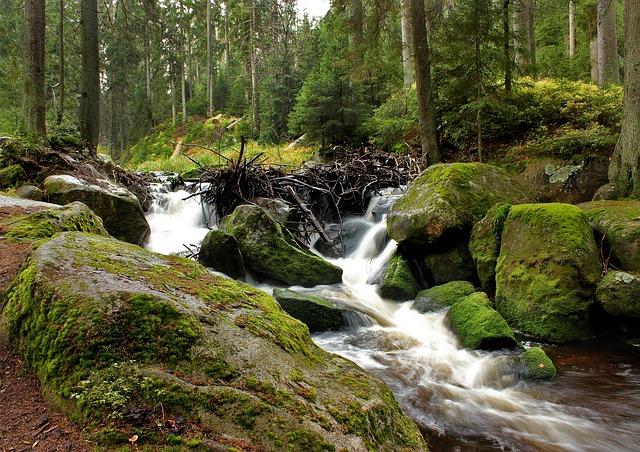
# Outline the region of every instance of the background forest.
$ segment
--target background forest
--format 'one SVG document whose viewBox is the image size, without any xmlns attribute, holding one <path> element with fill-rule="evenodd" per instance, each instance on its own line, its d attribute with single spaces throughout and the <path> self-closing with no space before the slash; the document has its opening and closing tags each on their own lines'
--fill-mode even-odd
<svg viewBox="0 0 640 452">
<path fill-rule="evenodd" d="M 402 152 L 421 147 L 414 77 L 410 1 L 374 0 L 335 0 L 325 18 L 301 16 L 294 0 L 234 0 L 216 1 L 110 0 L 97 3 L 100 95 L 100 146 L 107 148 L 114 159 L 149 169 L 165 169 L 178 139 L 206 146 L 233 147 L 241 136 L 281 153 L 283 144 L 304 136 L 307 143 L 355 146 L 372 145 Z M 569 155 L 577 149 L 613 148 L 621 125 L 622 90 L 618 85 L 622 72 L 623 2 L 603 1 L 599 31 L 596 0 L 555 1 L 541 0 L 428 0 L 425 7 L 432 81 L 430 92 L 439 142 L 445 159 L 503 156 L 524 144 L 528 153 L 551 149 Z M 50 135 L 78 136 L 82 68 L 81 5 L 90 1 L 47 0 L 44 70 L 47 130 Z M 23 115 L 23 1 L 2 0 L 0 58 L 0 133 L 24 130 Z M 615 84 L 604 93 L 588 82 L 602 86 Z M 177 170 L 192 163 L 184 159 Z M 294 162 L 309 156 L 303 153 Z"/>
</svg>

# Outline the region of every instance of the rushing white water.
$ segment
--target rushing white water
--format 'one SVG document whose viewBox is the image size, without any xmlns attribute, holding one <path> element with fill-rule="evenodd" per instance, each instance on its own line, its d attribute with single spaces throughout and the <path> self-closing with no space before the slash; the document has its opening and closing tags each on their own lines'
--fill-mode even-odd
<svg viewBox="0 0 640 452">
<path fill-rule="evenodd" d="M 306 289 L 296 288 L 332 298 L 366 314 L 375 321 L 371 323 L 354 321 L 355 326 L 345 331 L 321 333 L 313 338 L 324 349 L 348 358 L 381 377 L 390 387 L 404 408 L 436 442 L 439 434 L 452 438 L 467 438 L 474 446 L 470 450 L 621 451 L 638 449 L 640 442 L 640 423 L 637 410 L 634 419 L 627 419 L 624 409 L 606 407 L 600 409 L 589 406 L 598 402 L 597 388 L 585 398 L 572 398 L 566 395 L 581 388 L 571 386 L 571 381 L 563 380 L 556 391 L 556 382 L 527 383 L 520 381 L 509 352 L 482 352 L 463 349 L 445 324 L 445 312 L 421 314 L 411 309 L 411 302 L 395 303 L 380 297 L 375 282 L 397 248 L 396 243 L 387 239 L 383 215 L 376 223 L 372 205 L 364 218 L 369 222 L 354 252 L 344 258 L 330 260 L 344 270 L 343 284 Z M 184 244 L 199 244 L 208 230 L 203 221 L 203 210 L 196 198 L 183 203 L 189 192 L 162 193 L 148 218 L 153 232 L 149 248 L 164 253 L 180 252 Z M 463 450 L 455 439 L 442 444 L 440 450 Z M 251 280 L 247 281 L 267 291 L 273 287 Z"/>
</svg>

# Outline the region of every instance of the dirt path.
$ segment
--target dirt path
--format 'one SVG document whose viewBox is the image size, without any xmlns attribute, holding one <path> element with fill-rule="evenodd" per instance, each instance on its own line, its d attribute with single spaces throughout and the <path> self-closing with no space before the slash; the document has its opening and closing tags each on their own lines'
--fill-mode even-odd
<svg viewBox="0 0 640 452">
<path fill-rule="evenodd" d="M 40 386 L 38 380 L 29 370 L 25 368 L 20 358 L 10 351 L 5 344 L 0 343 L 0 451 L 4 452 L 17 451 L 87 451 L 92 450 L 90 444 L 82 439 L 80 432 L 64 415 L 50 407 L 44 400 L 40 392 Z"/>
</svg>

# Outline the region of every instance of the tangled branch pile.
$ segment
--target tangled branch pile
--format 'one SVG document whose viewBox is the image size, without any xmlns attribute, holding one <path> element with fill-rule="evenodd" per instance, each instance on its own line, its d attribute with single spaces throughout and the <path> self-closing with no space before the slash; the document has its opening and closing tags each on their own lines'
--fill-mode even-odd
<svg viewBox="0 0 640 452">
<path fill-rule="evenodd" d="M 338 221 L 344 213 L 364 213 L 370 196 L 380 189 L 405 185 L 422 171 L 418 158 L 408 155 L 399 155 L 378 151 L 350 151 L 331 163 L 307 165 L 302 169 L 290 172 L 279 166 L 266 166 L 260 155 L 249 159 L 243 158 L 242 152 L 237 160 L 229 160 L 226 167 L 208 169 L 201 175 L 201 182 L 211 184 L 200 194 L 208 204 L 213 207 L 219 220 L 230 213 L 239 205 L 253 203 L 256 198 L 281 199 L 293 209 L 296 226 L 307 232 L 321 232 L 317 224 L 326 221 Z"/>
</svg>

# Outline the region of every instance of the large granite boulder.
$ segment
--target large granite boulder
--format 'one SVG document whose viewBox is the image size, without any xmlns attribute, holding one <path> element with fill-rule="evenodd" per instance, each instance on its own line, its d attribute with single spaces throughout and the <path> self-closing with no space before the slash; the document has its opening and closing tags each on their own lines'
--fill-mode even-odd
<svg viewBox="0 0 640 452">
<path fill-rule="evenodd" d="M 611 259 L 614 264 L 625 271 L 640 272 L 640 201 L 595 201 L 579 205 L 585 212 L 589 222 L 599 240 L 604 239 L 607 250 L 611 252 Z"/>
<path fill-rule="evenodd" d="M 422 313 L 440 310 L 451 306 L 460 301 L 464 298 L 476 292 L 475 287 L 470 282 L 464 281 L 452 281 L 445 284 L 432 287 L 428 289 L 418 292 L 414 302 L 412 308 Z"/>
<path fill-rule="evenodd" d="M 273 295 L 280 305 L 288 314 L 306 324 L 311 332 L 318 332 L 334 330 L 338 330 L 347 325 L 343 313 L 347 310 L 339 306 L 334 302 L 326 298 L 314 295 L 301 293 L 287 289 L 275 289 Z"/>
<path fill-rule="evenodd" d="M 237 279 L 245 276 L 245 270 L 244 261 L 237 241 L 234 236 L 225 233 L 219 230 L 211 230 L 205 237 L 201 245 L 198 257 L 199 261 L 204 265 L 227 275 L 232 278 Z"/>
<path fill-rule="evenodd" d="M 223 220 L 219 229 L 234 236 L 238 242 L 245 264 L 251 269 L 259 274 L 284 283 L 290 286 L 312 287 L 318 285 L 339 283 L 342 279 L 342 269 L 300 247 L 288 231 L 265 211 L 257 206 L 244 205 L 236 208 L 234 212 Z"/>
<path fill-rule="evenodd" d="M 413 275 L 407 259 L 403 256 L 399 254 L 395 254 L 390 260 L 382 275 L 381 281 L 379 285 L 380 295 L 384 298 L 399 301 L 405 301 L 414 299 L 419 289 L 418 284 Z"/>
<path fill-rule="evenodd" d="M 451 243 L 446 247 L 430 251 L 423 257 L 424 266 L 427 271 L 431 283 L 435 285 L 441 285 L 453 281 L 461 280 L 474 281 L 477 279 L 474 264 L 467 241 L 463 239 Z"/>
<path fill-rule="evenodd" d="M 96 180 L 96 184 L 91 184 L 69 175 L 54 175 L 46 178 L 43 184 L 48 201 L 56 204 L 63 205 L 76 201 L 84 203 L 102 218 L 105 227 L 110 234 L 116 238 L 131 243 L 141 245 L 145 243 L 149 236 L 150 229 L 138 198 L 126 189 L 107 180 Z"/>
<path fill-rule="evenodd" d="M 510 209 L 511 205 L 503 203 L 494 206 L 488 211 L 484 218 L 474 225 L 469 243 L 469 249 L 474 262 L 479 282 L 483 290 L 490 295 L 495 294 L 495 270 L 500 251 L 502 230 Z"/>
<path fill-rule="evenodd" d="M 513 331 L 499 313 L 494 309 L 487 295 L 481 292 L 477 292 L 464 298 L 452 306 L 447 313 L 447 320 L 451 329 L 456 335 L 464 348 L 489 350 L 510 349 L 514 348 L 518 345 Z"/>
<path fill-rule="evenodd" d="M 598 301 L 606 312 L 614 316 L 631 317 L 640 318 L 640 278 L 638 275 L 620 271 L 609 271 L 603 278 L 597 288 L 596 295 Z"/>
<path fill-rule="evenodd" d="M 576 206 L 565 204 L 530 204 L 511 207 L 502 234 L 500 253 L 496 269 L 496 308 L 512 326 L 528 334 L 549 341 L 562 342 L 586 338 L 592 334 L 590 313 L 594 303 L 595 290 L 601 275 L 600 254 L 584 212 Z"/>
<path fill-rule="evenodd" d="M 155 449 L 175 443 L 175 432 L 186 431 L 208 450 L 231 450 L 239 445 L 246 450 L 354 450 L 426 450 L 427 446 L 415 424 L 404 415 L 385 384 L 347 360 L 321 350 L 312 341 L 306 326 L 283 312 L 274 299 L 259 290 L 213 274 L 195 262 L 174 256 L 163 256 L 108 237 L 68 231 L 40 244 L 1 298 L 6 301 L 0 319 L 1 329 L 40 379 L 44 391 L 79 422 L 86 422 L 99 438 L 137 436 L 136 446 Z"/>
<path fill-rule="evenodd" d="M 390 210 L 387 219 L 387 225 L 390 237 L 402 244 L 406 242 L 428 247 L 460 234 L 467 236 L 473 225 L 482 218 L 493 205 L 503 202 L 514 204 L 530 201 L 530 195 L 503 169 L 489 165 L 477 163 L 434 164 L 414 180 L 405 194 L 399 198 Z"/>
</svg>

